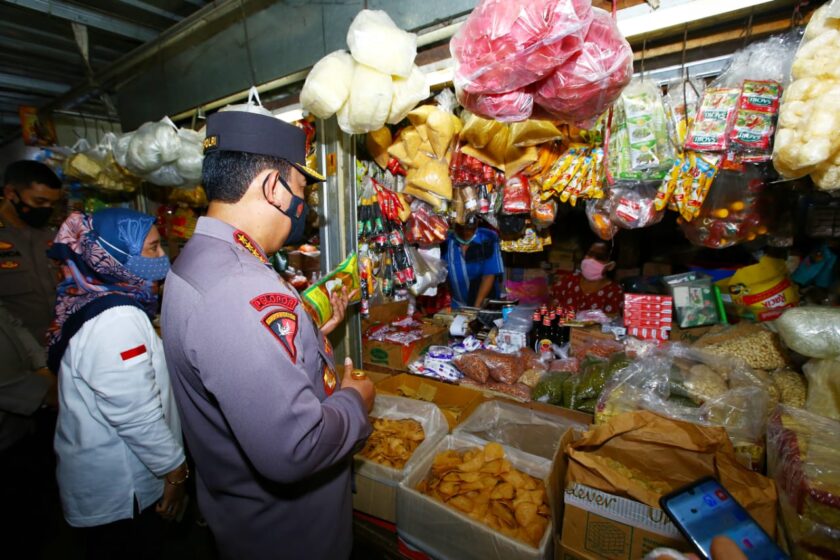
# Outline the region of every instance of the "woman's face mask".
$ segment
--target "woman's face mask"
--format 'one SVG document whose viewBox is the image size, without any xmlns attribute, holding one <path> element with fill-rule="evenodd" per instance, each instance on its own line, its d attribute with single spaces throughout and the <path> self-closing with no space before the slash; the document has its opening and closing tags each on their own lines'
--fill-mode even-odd
<svg viewBox="0 0 840 560">
<path fill-rule="evenodd" d="M 146 257 L 139 255 L 133 255 L 128 257 L 125 268 L 134 274 L 146 280 L 153 281 L 159 281 L 165 278 L 170 268 L 170 263 L 168 257 L 164 256 L 158 257 Z"/>
<path fill-rule="evenodd" d="M 592 281 L 601 280 L 604 276 L 604 272 L 607 265 L 591 257 L 585 257 L 581 264 L 581 272 L 585 279 Z"/>
</svg>

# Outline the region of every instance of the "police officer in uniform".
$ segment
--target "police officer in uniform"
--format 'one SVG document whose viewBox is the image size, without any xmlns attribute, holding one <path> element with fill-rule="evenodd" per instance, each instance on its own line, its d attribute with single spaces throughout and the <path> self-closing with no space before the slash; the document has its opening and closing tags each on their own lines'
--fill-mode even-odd
<svg viewBox="0 0 840 560">
<path fill-rule="evenodd" d="M 267 257 L 285 245 L 301 241 L 307 210 L 303 197 L 305 184 L 324 180 L 319 174 L 305 167 L 305 135 L 301 129 L 271 117 L 243 112 L 221 112 L 208 117 L 202 181 L 211 205 L 167 276 L 162 315 L 164 346 L 187 445 L 195 459 L 199 506 L 215 536 L 222 558 L 242 560 L 277 558 L 337 559 L 349 557 L 352 545 L 351 456 L 372 431 L 367 416 L 375 397 L 371 381 L 352 376 L 352 362 L 346 361 L 342 381 L 337 380 L 332 351 L 324 336 L 342 320 L 349 296 L 346 292 L 333 298 L 336 317 L 319 330 L 309 316 L 297 292 L 271 269 Z"/>
<path fill-rule="evenodd" d="M 46 227 L 53 211 L 53 206 L 61 199 L 61 182 L 52 170 L 43 163 L 22 159 L 8 165 L 4 173 L 3 195 L 5 199 L 0 206 L 0 300 L 11 314 L 19 319 L 41 345 L 45 345 L 45 334 L 52 321 L 57 281 L 57 268 L 45 255 L 56 233 L 52 228 Z"/>
</svg>

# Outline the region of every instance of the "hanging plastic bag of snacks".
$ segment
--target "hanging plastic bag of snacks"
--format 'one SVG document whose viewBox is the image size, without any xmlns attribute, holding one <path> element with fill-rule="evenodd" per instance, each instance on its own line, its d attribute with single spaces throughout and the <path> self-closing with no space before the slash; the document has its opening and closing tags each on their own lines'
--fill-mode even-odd
<svg viewBox="0 0 840 560">
<path fill-rule="evenodd" d="M 624 229 L 637 229 L 651 226 L 661 221 L 665 211 L 657 211 L 654 205 L 656 194 L 656 186 L 649 183 L 640 183 L 614 187 L 611 192 L 610 219 L 613 223 Z"/>
<path fill-rule="evenodd" d="M 603 240 L 608 241 L 612 239 L 620 228 L 611 220 L 611 212 L 613 203 L 612 198 L 608 196 L 599 200 L 587 200 L 586 205 L 586 214 L 591 230 Z"/>
<path fill-rule="evenodd" d="M 752 165 L 746 165 L 734 170 L 724 169 L 719 174 L 696 218 L 689 222 L 683 219 L 679 220 L 680 225 L 688 240 L 696 245 L 719 249 L 750 241 L 769 232 L 766 223 L 769 198 L 766 192 L 766 186 L 758 168 Z"/>
<path fill-rule="evenodd" d="M 503 193 L 502 211 L 507 214 L 520 214 L 529 213 L 531 209 L 530 207 L 531 201 L 529 189 L 528 179 L 522 175 L 517 175 L 506 182 Z"/>
</svg>

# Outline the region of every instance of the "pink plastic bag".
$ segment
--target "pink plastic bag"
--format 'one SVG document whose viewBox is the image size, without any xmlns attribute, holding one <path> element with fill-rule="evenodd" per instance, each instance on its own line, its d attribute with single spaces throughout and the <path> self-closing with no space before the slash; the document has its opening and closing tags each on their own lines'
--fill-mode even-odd
<svg viewBox="0 0 840 560">
<path fill-rule="evenodd" d="M 494 94 L 508 92 L 528 85 L 542 78 L 578 51 L 592 18 L 590 0 L 483 0 L 472 12 L 450 43 L 451 52 L 456 61 L 455 84 L 460 88 L 472 93 Z"/>
<path fill-rule="evenodd" d="M 633 55 L 631 47 L 621 34 L 609 13 L 595 7 L 592 12 L 594 17 L 580 52 L 560 66 L 537 87 L 535 101 L 557 118 L 570 123 L 587 123 L 599 116 L 617 99 L 632 77 L 633 69 Z"/>
<path fill-rule="evenodd" d="M 506 93 L 498 94 L 473 94 L 456 88 L 458 101 L 467 109 L 477 115 L 486 118 L 502 122 L 518 122 L 528 119 L 532 114 L 534 102 L 534 96 L 526 91 L 521 89 Z"/>
</svg>

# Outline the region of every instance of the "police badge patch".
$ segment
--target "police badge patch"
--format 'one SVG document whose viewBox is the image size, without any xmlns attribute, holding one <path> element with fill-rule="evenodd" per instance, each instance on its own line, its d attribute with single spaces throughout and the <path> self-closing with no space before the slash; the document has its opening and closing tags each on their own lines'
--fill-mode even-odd
<svg viewBox="0 0 840 560">
<path fill-rule="evenodd" d="M 334 371 L 325 363 L 322 376 L 323 378 L 324 389 L 327 396 L 331 396 L 335 390 L 338 384 L 336 376 Z"/>
<path fill-rule="evenodd" d="M 289 356 L 293 364 L 296 363 L 296 352 L 295 339 L 298 328 L 297 316 L 293 313 L 286 311 L 277 311 L 267 315 L 261 320 L 264 325 L 280 343 Z"/>
</svg>

